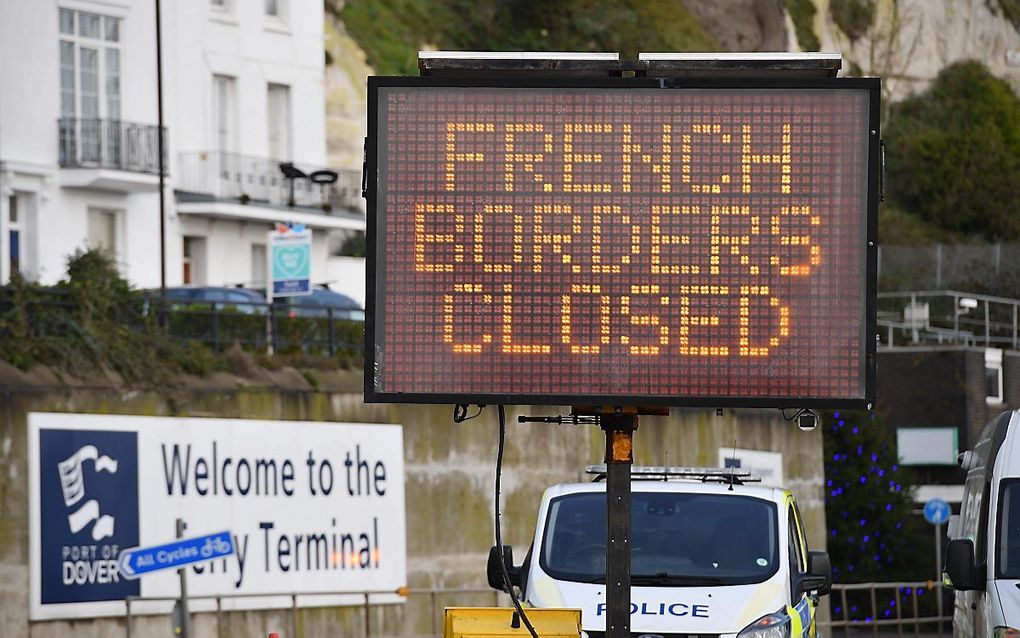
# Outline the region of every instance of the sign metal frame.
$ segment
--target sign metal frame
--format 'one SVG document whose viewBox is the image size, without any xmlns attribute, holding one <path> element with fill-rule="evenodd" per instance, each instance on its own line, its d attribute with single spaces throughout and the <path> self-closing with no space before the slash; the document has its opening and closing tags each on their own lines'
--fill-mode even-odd
<svg viewBox="0 0 1020 638">
<path fill-rule="evenodd" d="M 877 247 L 878 205 L 882 196 L 880 113 L 881 83 L 880 78 L 782 78 L 764 79 L 706 78 L 636 78 L 514 77 L 373 76 L 368 78 L 368 124 L 365 156 L 364 195 L 366 199 L 366 297 L 364 398 L 367 403 L 478 404 L 585 405 L 632 405 L 685 407 L 802 408 L 867 408 L 874 404 L 876 392 L 877 306 Z M 413 393 L 378 391 L 375 386 L 377 329 L 385 311 L 376 289 L 385 283 L 385 275 L 378 267 L 379 238 L 385 221 L 379 214 L 379 89 L 401 87 L 439 88 L 606 89 L 782 89 L 863 90 L 869 93 L 865 238 L 864 345 L 864 396 L 860 398 L 810 397 L 781 398 L 777 397 L 649 396 L 599 395 L 595 394 Z"/>
</svg>

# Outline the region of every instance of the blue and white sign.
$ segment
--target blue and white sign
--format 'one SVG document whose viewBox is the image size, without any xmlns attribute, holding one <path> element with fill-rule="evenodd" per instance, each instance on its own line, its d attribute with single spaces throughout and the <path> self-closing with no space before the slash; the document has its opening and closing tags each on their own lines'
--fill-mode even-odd
<svg viewBox="0 0 1020 638">
<path fill-rule="evenodd" d="M 925 503 L 924 510 L 924 516 L 926 521 L 934 525 L 941 525 L 948 521 L 951 514 L 951 509 L 948 503 L 944 500 L 940 498 L 932 498 Z"/>
<path fill-rule="evenodd" d="M 179 579 L 173 568 L 186 568 L 193 612 L 214 611 L 216 595 L 243 594 L 242 598 L 223 600 L 224 609 L 268 609 L 292 602 L 272 596 L 282 591 L 299 593 L 298 607 L 361 604 L 363 598 L 336 592 L 393 591 L 407 583 L 403 439 L 400 425 L 54 413 L 29 413 L 27 428 L 29 452 L 29 616 L 31 620 L 74 619 L 124 615 L 126 597 L 171 599 L 179 594 Z M 170 613 L 169 601 L 136 600 L 131 612 L 144 615 Z M 188 539 L 173 543 L 178 518 L 184 522 Z M 382 604 L 404 602 L 397 594 L 377 597 Z"/>
<path fill-rule="evenodd" d="M 312 231 L 301 224 L 286 225 L 277 223 L 275 230 L 269 232 L 267 243 L 268 259 L 270 266 L 270 284 L 269 291 L 272 297 L 307 295 L 311 293 L 311 261 Z"/>
<path fill-rule="evenodd" d="M 126 549 L 121 551 L 119 563 L 120 573 L 125 579 L 135 579 L 145 574 L 166 569 L 173 569 L 194 563 L 201 562 L 233 555 L 235 550 L 232 536 L 228 531 L 219 533 L 186 539 L 151 547 Z"/>
</svg>

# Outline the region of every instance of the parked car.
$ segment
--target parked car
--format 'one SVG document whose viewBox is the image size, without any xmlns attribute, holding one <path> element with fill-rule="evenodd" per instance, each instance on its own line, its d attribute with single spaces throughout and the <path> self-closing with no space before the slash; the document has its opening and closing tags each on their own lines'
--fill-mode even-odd
<svg viewBox="0 0 1020 638">
<path fill-rule="evenodd" d="M 315 285 L 310 294 L 304 295 L 274 298 L 274 305 L 280 312 L 284 311 L 291 317 L 318 318 L 327 318 L 332 310 L 333 319 L 345 319 L 363 322 L 365 318 L 364 309 L 354 300 L 346 295 L 331 290 L 327 287 L 322 285 Z"/>
<path fill-rule="evenodd" d="M 209 306 L 211 309 L 214 303 L 217 310 L 235 310 L 243 314 L 266 314 L 266 300 L 255 291 L 239 288 L 203 286 L 183 286 L 166 288 L 166 298 L 171 307 L 190 306 Z M 149 299 L 157 299 L 161 293 L 158 289 L 148 291 Z"/>
</svg>

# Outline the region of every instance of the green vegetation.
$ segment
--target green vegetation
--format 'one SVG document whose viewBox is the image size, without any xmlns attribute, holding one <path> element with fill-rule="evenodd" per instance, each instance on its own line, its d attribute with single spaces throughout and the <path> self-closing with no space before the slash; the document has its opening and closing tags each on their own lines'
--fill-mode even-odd
<svg viewBox="0 0 1020 638">
<path fill-rule="evenodd" d="M 816 9 L 812 0 L 786 0 L 786 9 L 794 25 L 797 42 L 803 51 L 818 51 L 821 46 L 819 39 L 814 29 L 814 21 Z"/>
<path fill-rule="evenodd" d="M 219 367 L 216 357 L 209 349 L 193 342 L 183 343 L 169 339 L 155 324 L 155 314 L 145 312 L 145 300 L 118 275 L 112 259 L 101 251 L 78 252 L 68 259 L 67 277 L 54 287 L 44 287 L 16 278 L 0 295 L 0 358 L 22 369 L 44 365 L 82 379 L 90 379 L 111 371 L 130 384 L 162 385 L 173 375 L 181 373 L 205 375 Z"/>
<path fill-rule="evenodd" d="M 213 372 L 231 370 L 242 375 L 253 372 L 250 368 L 288 365 L 335 369 L 360 363 L 363 322 L 308 315 L 289 316 L 281 311 L 274 316 L 276 357 L 255 361 L 243 351 L 260 352 L 266 350 L 268 319 L 264 309 L 255 312 L 229 307 L 217 307 L 214 313 L 209 304 L 175 305 L 167 311 L 165 325 L 159 326 L 157 296 L 133 289 L 119 275 L 111 258 L 101 250 L 76 253 L 68 260 L 67 277 L 54 286 L 40 286 L 15 277 L 9 286 L 0 287 L 0 359 L 25 371 L 41 365 L 80 381 L 110 382 L 118 379 L 131 386 L 160 387 L 171 385 L 183 374 L 206 376 Z M 319 385 L 318 377 L 302 373 L 313 388 Z M 329 356 L 331 336 L 334 344 L 334 356 Z"/>
<path fill-rule="evenodd" d="M 853 41 L 865 34 L 872 25 L 874 14 L 874 0 L 830 0 L 830 12 L 834 21 L 845 34 Z"/>
<path fill-rule="evenodd" d="M 326 8 L 343 21 L 348 31 L 365 52 L 369 62 L 379 74 L 417 75 L 417 50 L 427 48 L 462 50 L 531 50 L 618 51 L 625 56 L 634 58 L 639 51 L 701 51 L 718 49 L 717 43 L 681 4 L 664 0 L 564 0 L 557 2 L 531 2 L 526 0 L 394 0 L 385 3 L 374 0 L 347 0 L 339 10 L 336 0 L 329 0 Z"/>
<path fill-rule="evenodd" d="M 998 0 L 999 6 L 1007 20 L 1009 20 L 1018 31 L 1020 31 L 1020 0 Z"/>
<path fill-rule="evenodd" d="M 981 63 L 969 61 L 955 64 L 943 70 L 927 92 L 891 105 L 884 133 L 887 147 L 887 192 L 891 205 L 902 210 L 904 219 L 914 218 L 928 227 L 962 235 L 979 236 L 989 240 L 1006 241 L 1020 239 L 1020 100 L 1005 81 L 995 77 Z"/>
</svg>

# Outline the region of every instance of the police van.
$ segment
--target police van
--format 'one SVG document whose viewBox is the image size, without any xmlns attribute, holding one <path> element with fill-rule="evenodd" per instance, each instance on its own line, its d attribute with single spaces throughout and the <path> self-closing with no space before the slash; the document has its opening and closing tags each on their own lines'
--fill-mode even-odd
<svg viewBox="0 0 1020 638">
<path fill-rule="evenodd" d="M 798 638 L 815 636 L 815 612 L 821 597 L 831 588 L 831 570 L 827 553 L 809 551 L 793 493 L 783 489 L 751 485 L 749 473 L 715 468 L 632 468 L 631 574 L 631 631 L 633 636 L 680 637 Z M 505 591 L 500 560 L 506 564 L 512 584 L 520 589 L 522 602 L 532 607 L 581 608 L 583 628 L 589 638 L 604 638 L 606 629 L 606 486 L 604 465 L 587 468 L 596 477 L 593 482 L 552 486 L 543 495 L 532 545 L 521 566 L 514 566 L 511 547 L 491 548 L 487 572 L 490 586 Z"/>
<path fill-rule="evenodd" d="M 945 572 L 955 591 L 954 636 L 1020 636 L 1020 411 L 1007 411 L 988 422 L 973 448 L 960 455 L 960 465 L 967 472 L 960 514 L 950 519 L 949 540 L 946 552 Z"/>
</svg>

